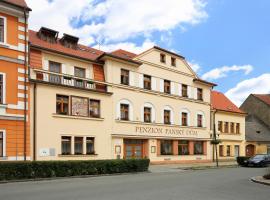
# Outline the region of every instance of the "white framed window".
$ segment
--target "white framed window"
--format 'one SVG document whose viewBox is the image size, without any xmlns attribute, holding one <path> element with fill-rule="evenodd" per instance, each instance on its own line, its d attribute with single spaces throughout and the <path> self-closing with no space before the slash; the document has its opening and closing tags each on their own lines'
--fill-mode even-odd
<svg viewBox="0 0 270 200">
<path fill-rule="evenodd" d="M 181 109 L 180 114 L 180 125 L 183 126 L 188 126 L 192 125 L 190 123 L 190 111 L 188 109 L 184 108 L 185 109 Z"/>
<path fill-rule="evenodd" d="M 150 122 L 154 123 L 156 119 L 156 113 L 154 105 L 151 103 L 147 102 L 146 104 L 145 102 L 141 108 L 141 121 L 144 122 Z M 149 111 L 150 113 L 150 118 L 149 115 Z"/>
<path fill-rule="evenodd" d="M 4 130 L 0 130 L 0 157 L 6 157 L 6 131 Z"/>
<path fill-rule="evenodd" d="M 162 119 L 164 124 L 173 124 L 174 122 L 174 115 L 173 108 L 171 106 L 167 105 L 163 108 L 162 115 Z"/>
<path fill-rule="evenodd" d="M 7 37 L 6 39 L 7 35 L 7 22 L 6 24 L 7 20 L 6 17 L 2 16 L 0 16 L 0 44 L 3 43 L 1 44 L 6 44 L 7 42 Z"/>
<path fill-rule="evenodd" d="M 205 127 L 205 115 L 203 111 L 198 111 L 196 114 L 196 123 L 195 123 L 197 127 Z"/>
<path fill-rule="evenodd" d="M 6 104 L 6 74 L 1 72 L 0 73 L 0 104 Z"/>
<path fill-rule="evenodd" d="M 133 104 L 127 99 L 122 99 L 117 103 L 116 108 L 116 118 L 120 120 L 122 119 L 132 121 L 133 119 Z"/>
</svg>

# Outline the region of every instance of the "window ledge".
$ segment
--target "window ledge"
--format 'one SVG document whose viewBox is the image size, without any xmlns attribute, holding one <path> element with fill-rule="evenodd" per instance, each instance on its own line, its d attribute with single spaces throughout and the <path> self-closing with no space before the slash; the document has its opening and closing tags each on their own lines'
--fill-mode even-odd
<svg viewBox="0 0 270 200">
<path fill-rule="evenodd" d="M 184 155 L 180 155 L 176 154 L 178 155 L 159 155 L 156 157 L 167 157 L 174 156 L 172 157 L 180 156 L 178 157 L 188 156 L 186 157 L 190 156 L 188 157 L 193 156 L 207 156 L 204 154 L 194 154 Z"/>
<path fill-rule="evenodd" d="M 53 117 L 58 118 L 74 119 L 87 120 L 100 121 L 104 121 L 104 118 L 98 118 L 88 117 L 78 116 L 66 115 L 62 115 L 54 113 L 55 114 L 52 114 Z"/>
<path fill-rule="evenodd" d="M 99 155 L 97 154 L 82 154 L 74 155 L 76 154 L 66 155 L 58 154 L 59 157 L 94 157 Z"/>
<path fill-rule="evenodd" d="M 9 106 L 6 104 L 0 104 L 0 108 L 7 108 Z"/>
<path fill-rule="evenodd" d="M 10 46 L 6 43 L 0 42 L 0 47 L 5 48 L 10 48 Z"/>
</svg>

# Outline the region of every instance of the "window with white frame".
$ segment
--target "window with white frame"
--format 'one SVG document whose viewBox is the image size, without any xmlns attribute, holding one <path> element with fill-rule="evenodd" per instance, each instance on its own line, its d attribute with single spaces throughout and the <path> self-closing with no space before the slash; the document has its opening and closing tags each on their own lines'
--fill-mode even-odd
<svg viewBox="0 0 270 200">
<path fill-rule="evenodd" d="M 190 126 L 190 111 L 187 109 L 182 109 L 180 113 L 180 125 L 183 126 Z"/>
<path fill-rule="evenodd" d="M 6 41 L 5 42 L 6 38 L 5 40 L 6 36 L 6 18 L 1 16 L 0 17 L 0 43 L 5 43 Z"/>
<path fill-rule="evenodd" d="M 133 120 L 133 108 L 132 104 L 129 100 L 125 99 L 120 100 L 117 104 L 116 113 L 116 115 L 117 119 L 122 120 L 129 120 L 127 121 Z"/>
<path fill-rule="evenodd" d="M 5 87 L 5 74 L 4 74 L 0 72 L 0 104 L 5 104 L 5 92 L 6 88 Z"/>
<path fill-rule="evenodd" d="M 205 117 L 204 112 L 200 111 L 198 111 L 196 116 L 197 120 L 196 125 L 197 123 L 197 127 L 205 127 Z"/>
<path fill-rule="evenodd" d="M 165 106 L 163 112 L 163 123 L 166 124 L 173 124 L 174 120 L 173 115 L 173 111 L 172 107 L 168 106 Z"/>
<path fill-rule="evenodd" d="M 154 122 L 155 122 L 155 117 L 156 113 L 155 112 L 155 108 L 152 103 L 144 103 L 141 110 L 141 121 L 149 123 Z"/>
</svg>

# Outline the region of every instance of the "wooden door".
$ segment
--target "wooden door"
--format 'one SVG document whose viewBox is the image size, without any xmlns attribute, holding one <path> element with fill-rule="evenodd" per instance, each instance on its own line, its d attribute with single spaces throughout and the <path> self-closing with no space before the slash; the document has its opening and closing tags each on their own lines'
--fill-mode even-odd
<svg viewBox="0 0 270 200">
<path fill-rule="evenodd" d="M 251 144 L 250 144 L 246 146 L 246 156 L 252 157 L 251 156 L 255 155 L 255 146 Z"/>
</svg>

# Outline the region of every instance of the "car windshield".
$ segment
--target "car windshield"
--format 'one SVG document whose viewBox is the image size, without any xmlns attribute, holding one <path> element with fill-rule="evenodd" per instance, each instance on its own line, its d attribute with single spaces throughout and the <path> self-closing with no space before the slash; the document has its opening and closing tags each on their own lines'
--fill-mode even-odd
<svg viewBox="0 0 270 200">
<path fill-rule="evenodd" d="M 264 159 L 265 157 L 265 155 L 255 155 L 255 156 L 251 158 L 253 159 Z"/>
</svg>

